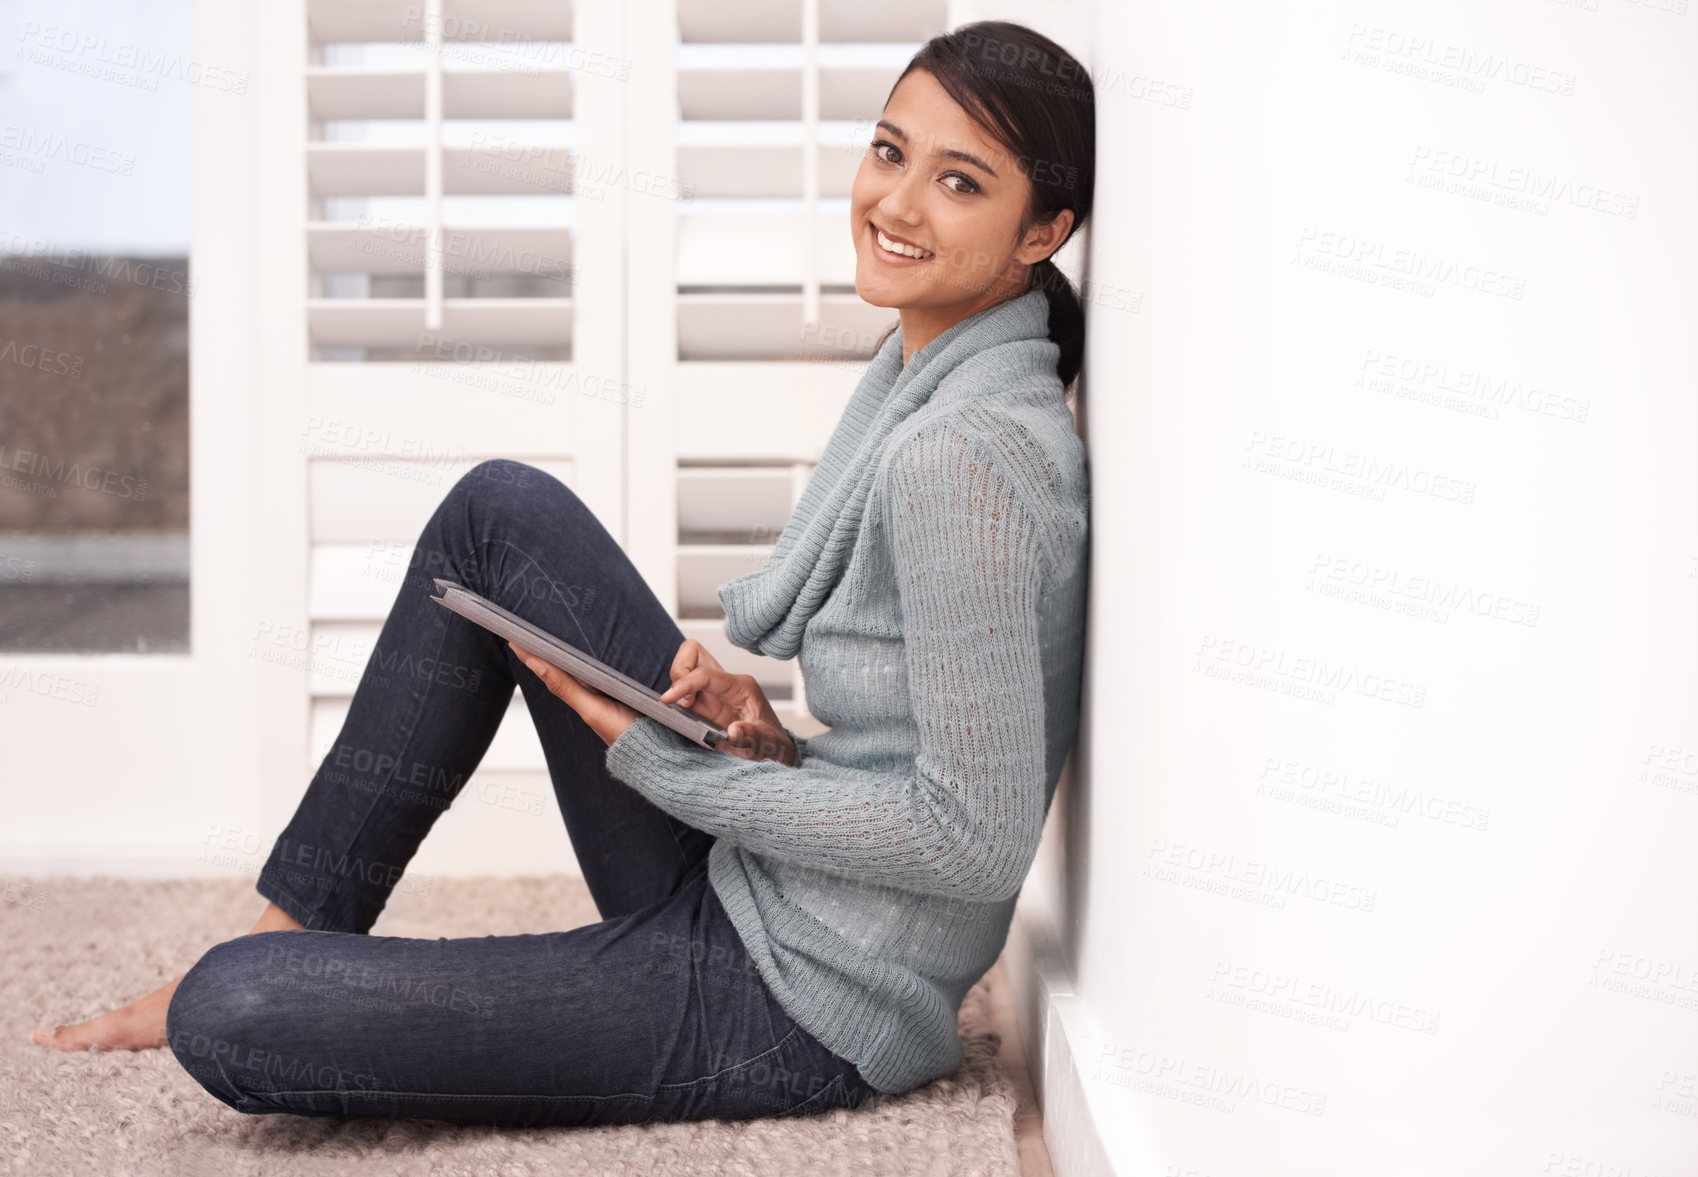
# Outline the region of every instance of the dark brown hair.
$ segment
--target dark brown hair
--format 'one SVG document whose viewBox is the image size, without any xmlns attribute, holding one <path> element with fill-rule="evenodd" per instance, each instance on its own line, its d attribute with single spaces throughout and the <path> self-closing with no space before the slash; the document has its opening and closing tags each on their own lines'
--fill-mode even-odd
<svg viewBox="0 0 1698 1177">
<path fill-rule="evenodd" d="M 1049 38 L 1025 26 L 1005 21 L 976 21 L 930 39 L 911 59 L 896 83 L 916 69 L 924 69 L 994 139 L 1013 155 L 1032 186 L 1031 199 L 1018 226 L 1017 241 L 1035 224 L 1047 223 L 1064 209 L 1072 209 L 1075 218 L 1063 246 L 1090 215 L 1094 182 L 1095 128 L 1094 87 L 1084 66 Z M 1048 337 L 1059 346 L 1058 373 L 1064 388 L 1073 382 L 1082 362 L 1085 327 L 1083 305 L 1071 282 L 1049 257 L 1031 266 L 1029 289 L 1043 288 L 1049 301 Z M 895 329 L 894 325 L 878 342 L 881 347 Z"/>
</svg>

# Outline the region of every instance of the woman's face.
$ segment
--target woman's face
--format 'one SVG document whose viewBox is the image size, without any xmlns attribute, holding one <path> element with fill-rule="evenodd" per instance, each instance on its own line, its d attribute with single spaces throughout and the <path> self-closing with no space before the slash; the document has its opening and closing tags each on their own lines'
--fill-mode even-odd
<svg viewBox="0 0 1698 1177">
<path fill-rule="evenodd" d="M 1031 184 L 1012 157 L 955 102 L 929 72 L 917 68 L 897 83 L 858 168 L 851 195 L 851 228 L 857 254 L 856 291 L 872 306 L 941 310 L 955 307 L 957 319 L 1026 289 L 1026 267 L 1047 256 L 1065 236 L 1074 214 L 1066 210 L 1048 226 L 1033 226 L 1024 244 L 1016 242 L 1016 232 L 1031 195 Z M 909 254 L 892 252 L 879 242 L 881 232 Z"/>
</svg>

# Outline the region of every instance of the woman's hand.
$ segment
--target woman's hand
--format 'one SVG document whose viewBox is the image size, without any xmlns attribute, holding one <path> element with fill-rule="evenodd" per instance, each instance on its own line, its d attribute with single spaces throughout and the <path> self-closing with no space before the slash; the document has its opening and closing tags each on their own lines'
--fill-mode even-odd
<svg viewBox="0 0 1698 1177">
<path fill-rule="evenodd" d="M 700 642 L 690 638 L 682 644 L 669 671 L 674 682 L 661 696 L 662 702 L 675 702 L 727 730 L 727 739 L 717 746 L 726 753 L 750 760 L 773 759 L 792 767 L 799 765 L 799 753 L 754 677 L 728 674 Z M 572 707 L 609 746 L 643 714 L 595 689 L 515 643 L 508 642 L 518 658 L 541 678 L 548 690 Z"/>
<path fill-rule="evenodd" d="M 728 674 L 707 649 L 696 639 L 688 639 L 681 645 L 670 670 L 673 683 L 661 696 L 661 702 L 678 704 L 727 730 L 727 739 L 716 746 L 731 755 L 750 760 L 773 759 L 792 767 L 799 766 L 799 753 L 754 676 Z"/>
<path fill-rule="evenodd" d="M 510 641 L 509 645 L 521 661 L 541 678 L 547 689 L 574 709 L 606 744 L 610 745 L 637 719 L 642 717 L 640 712 L 588 686 L 570 674 Z"/>
</svg>

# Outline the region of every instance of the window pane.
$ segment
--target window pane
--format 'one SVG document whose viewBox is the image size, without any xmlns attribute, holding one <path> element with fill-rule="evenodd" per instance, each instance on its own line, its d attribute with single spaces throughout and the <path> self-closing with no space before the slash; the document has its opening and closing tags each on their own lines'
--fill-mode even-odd
<svg viewBox="0 0 1698 1177">
<path fill-rule="evenodd" d="M 192 87 L 220 76 L 190 54 L 190 0 L 157 0 L 144 6 L 106 0 L 72 4 L 17 0 L 0 26 L 12 35 L 0 66 L 0 650 L 178 652 L 188 649 L 188 307 L 194 290 L 189 267 L 190 104 Z"/>
</svg>

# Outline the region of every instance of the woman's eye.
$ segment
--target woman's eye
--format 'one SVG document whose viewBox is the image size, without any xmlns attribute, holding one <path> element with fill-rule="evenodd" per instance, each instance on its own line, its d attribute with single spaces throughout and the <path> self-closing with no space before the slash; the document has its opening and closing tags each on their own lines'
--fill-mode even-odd
<svg viewBox="0 0 1698 1177">
<path fill-rule="evenodd" d="M 883 140 L 876 140 L 869 146 L 875 158 L 882 162 L 895 165 L 901 162 L 901 153 L 899 148 L 891 142 Z M 951 172 L 942 177 L 948 181 L 959 181 L 959 185 L 951 183 L 950 190 L 958 194 L 972 194 L 981 190 L 977 182 L 962 173 Z M 890 157 L 884 154 L 885 148 L 890 152 Z"/>
</svg>

